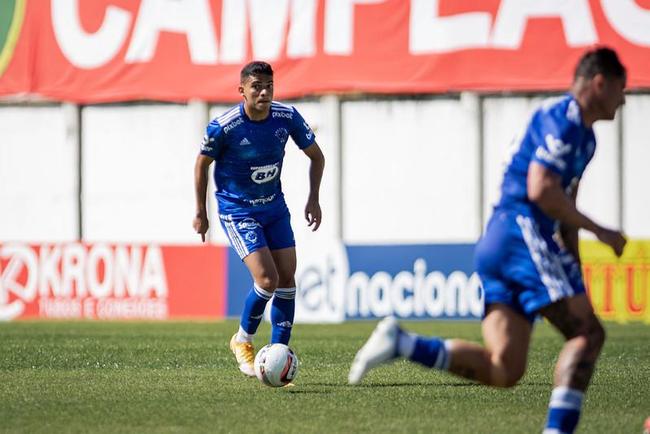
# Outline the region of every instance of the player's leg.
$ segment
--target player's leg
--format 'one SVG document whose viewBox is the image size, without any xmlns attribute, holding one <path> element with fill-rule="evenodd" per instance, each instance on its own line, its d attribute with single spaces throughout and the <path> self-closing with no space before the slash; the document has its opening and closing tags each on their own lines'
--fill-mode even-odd
<svg viewBox="0 0 650 434">
<path fill-rule="evenodd" d="M 264 247 L 247 255 L 243 260 L 253 278 L 254 283 L 246 298 L 241 316 L 239 329 L 231 339 L 230 347 L 234 354 L 239 365 L 240 371 L 249 376 L 255 376 L 253 365 L 254 361 L 254 349 L 252 342 L 263 316 L 266 305 L 271 298 L 278 282 L 277 273 L 274 262 L 268 247 Z"/>
<path fill-rule="evenodd" d="M 271 343 L 281 343 L 288 345 L 291 335 L 294 320 L 296 287 L 295 279 L 296 263 L 296 251 L 294 246 L 282 249 L 274 250 L 271 251 L 278 274 L 278 285 L 273 297 L 271 309 L 272 336 Z"/>
<path fill-rule="evenodd" d="M 246 341 L 250 342 L 261 322 L 267 303 L 272 297 L 278 285 L 278 275 L 272 255 L 268 247 L 262 247 L 245 257 L 243 261 L 250 273 L 253 280 L 253 286 L 250 290 L 245 302 L 241 317 L 240 328 L 238 335 L 238 341 L 244 342 Z"/>
<path fill-rule="evenodd" d="M 583 398 L 594 371 L 596 361 L 599 355 L 605 340 L 605 332 L 600 322 L 594 313 L 590 302 L 584 292 L 572 297 L 563 299 L 544 308 L 540 312 L 564 335 L 566 342 L 559 356 L 554 375 L 554 387 L 550 401 L 545 433 L 572 433 L 577 425 L 580 415 Z"/>
<path fill-rule="evenodd" d="M 234 354 L 242 372 L 249 376 L 254 376 L 253 364 L 254 360 L 254 350 L 252 341 L 262 319 L 266 305 L 273 295 L 273 291 L 277 288 L 278 276 L 272 256 L 267 246 L 262 227 L 257 220 L 247 215 L 219 215 L 222 225 L 232 245 L 248 269 L 253 279 L 253 284 L 246 298 L 240 320 L 240 327 L 230 341 L 230 347 Z"/>
<path fill-rule="evenodd" d="M 483 323 L 483 331 L 486 347 L 467 341 L 455 339 L 446 340 L 439 337 L 427 337 L 409 333 L 401 329 L 394 318 L 390 317 L 381 321 L 371 336 L 355 357 L 349 375 L 349 383 L 358 384 L 368 371 L 383 363 L 389 362 L 399 357 L 403 357 L 427 367 L 448 371 L 461 377 L 498 387 L 509 387 L 514 385 L 524 373 L 531 331 L 530 322 L 523 316 L 504 305 L 497 304 L 490 307 Z"/>
<path fill-rule="evenodd" d="M 272 301 L 271 312 L 272 336 L 271 343 L 281 343 L 288 345 L 293 325 L 295 310 L 296 283 L 295 283 L 296 261 L 295 238 L 290 223 L 290 215 L 288 209 L 284 206 L 269 214 L 264 223 L 264 233 L 273 258 L 278 275 L 278 285 Z"/>
<path fill-rule="evenodd" d="M 451 340 L 449 345 L 451 361 L 449 371 L 464 378 L 475 380 L 487 385 L 499 387 L 513 387 L 525 373 L 532 326 L 528 319 L 505 305 L 499 304 L 494 304 L 488 307 L 488 311 L 482 323 L 482 330 L 485 347 L 470 342 L 459 340 Z"/>
</svg>

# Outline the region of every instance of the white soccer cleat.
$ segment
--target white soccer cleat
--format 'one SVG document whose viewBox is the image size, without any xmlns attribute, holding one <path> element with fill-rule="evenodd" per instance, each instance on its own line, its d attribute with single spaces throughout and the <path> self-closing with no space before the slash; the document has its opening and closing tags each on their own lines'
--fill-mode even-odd
<svg viewBox="0 0 650 434">
<path fill-rule="evenodd" d="M 349 384 L 354 385 L 359 384 L 362 379 L 368 371 L 381 364 L 392 361 L 398 357 L 398 338 L 401 330 L 395 317 L 389 316 L 380 321 L 367 341 L 357 353 L 351 366 L 348 378 Z"/>
</svg>

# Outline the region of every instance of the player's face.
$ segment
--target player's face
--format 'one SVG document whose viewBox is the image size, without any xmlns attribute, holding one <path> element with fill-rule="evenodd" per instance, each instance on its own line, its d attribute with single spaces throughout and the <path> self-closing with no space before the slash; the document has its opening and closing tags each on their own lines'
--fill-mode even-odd
<svg viewBox="0 0 650 434">
<path fill-rule="evenodd" d="M 624 90 L 626 85 L 626 81 L 625 77 L 619 78 L 607 78 L 600 76 L 600 80 L 597 82 L 596 91 L 599 108 L 603 119 L 611 120 L 614 119 L 617 109 L 625 103 L 625 99 Z"/>
<path fill-rule="evenodd" d="M 266 112 L 270 107 L 273 96 L 273 76 L 267 75 L 251 75 L 246 78 L 239 88 L 239 90 L 249 108 L 261 112 Z"/>
</svg>

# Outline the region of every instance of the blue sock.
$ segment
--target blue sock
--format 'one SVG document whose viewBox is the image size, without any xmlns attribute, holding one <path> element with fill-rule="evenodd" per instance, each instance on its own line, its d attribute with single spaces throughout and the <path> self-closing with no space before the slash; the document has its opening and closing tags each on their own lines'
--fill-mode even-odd
<svg viewBox="0 0 650 434">
<path fill-rule="evenodd" d="M 263 316 L 266 305 L 273 294 L 261 288 L 254 284 L 247 297 L 245 302 L 244 309 L 241 315 L 240 327 L 248 334 L 251 335 L 255 334 Z"/>
<path fill-rule="evenodd" d="M 415 344 L 412 352 L 408 357 L 409 360 L 419 363 L 430 368 L 435 368 L 443 370 L 448 370 L 450 365 L 451 357 L 446 341 L 437 337 L 429 338 L 419 336 L 415 336 Z"/>
<path fill-rule="evenodd" d="M 546 425 L 543 434 L 572 434 L 578 424 L 584 393 L 578 390 L 567 388 L 569 387 L 560 386 L 553 389 L 549 405 L 548 415 Z"/>
<path fill-rule="evenodd" d="M 273 299 L 271 309 L 272 336 L 271 343 L 280 343 L 288 345 L 290 338 L 294 319 L 295 307 L 295 297 L 296 287 L 291 288 L 280 288 L 276 289 Z"/>
</svg>

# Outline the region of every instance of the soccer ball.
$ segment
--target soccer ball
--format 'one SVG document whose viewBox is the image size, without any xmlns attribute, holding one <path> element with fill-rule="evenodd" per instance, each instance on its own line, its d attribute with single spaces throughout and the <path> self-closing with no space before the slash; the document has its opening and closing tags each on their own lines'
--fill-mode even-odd
<svg viewBox="0 0 650 434">
<path fill-rule="evenodd" d="M 257 378 L 266 385 L 272 387 L 282 387 L 292 382 L 296 377 L 298 372 L 299 362 L 297 356 L 287 345 L 277 343 L 267 345 L 261 348 L 255 357 L 254 368 Z"/>
</svg>

